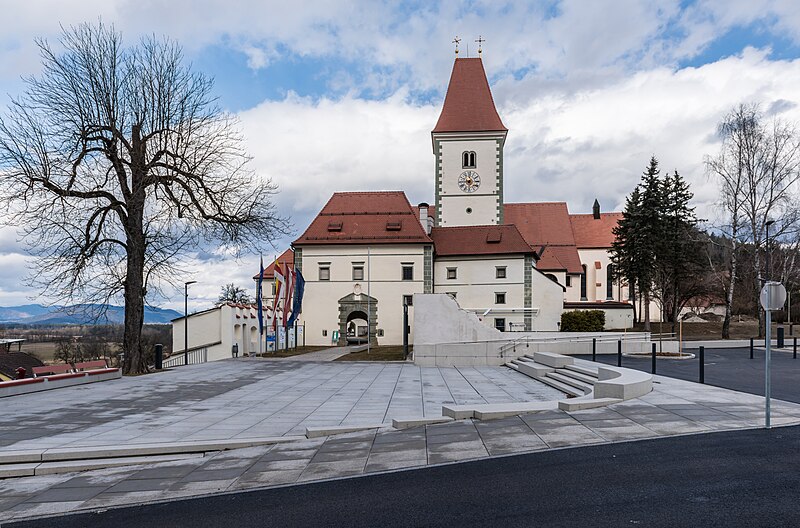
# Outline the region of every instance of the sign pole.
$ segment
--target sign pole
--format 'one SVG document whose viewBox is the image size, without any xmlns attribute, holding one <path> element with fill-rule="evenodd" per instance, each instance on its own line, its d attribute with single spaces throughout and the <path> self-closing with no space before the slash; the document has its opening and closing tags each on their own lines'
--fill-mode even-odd
<svg viewBox="0 0 800 528">
<path fill-rule="evenodd" d="M 771 354 L 771 309 L 766 309 L 766 326 L 765 361 L 765 426 L 768 430 L 771 426 L 770 414 L 771 414 L 770 404 L 771 394 L 771 378 L 770 374 Z M 771 307 L 771 288 L 767 287 L 766 290 L 766 300 L 768 307 Z"/>
</svg>

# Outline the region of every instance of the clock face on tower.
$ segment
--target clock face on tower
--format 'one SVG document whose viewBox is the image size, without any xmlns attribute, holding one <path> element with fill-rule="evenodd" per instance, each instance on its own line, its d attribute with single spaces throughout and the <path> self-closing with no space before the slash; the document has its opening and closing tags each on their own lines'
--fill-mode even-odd
<svg viewBox="0 0 800 528">
<path fill-rule="evenodd" d="M 478 173 L 472 170 L 468 170 L 461 173 L 459 177 L 458 182 L 460 188 L 463 192 L 470 193 L 475 192 L 479 187 L 481 182 Z"/>
</svg>

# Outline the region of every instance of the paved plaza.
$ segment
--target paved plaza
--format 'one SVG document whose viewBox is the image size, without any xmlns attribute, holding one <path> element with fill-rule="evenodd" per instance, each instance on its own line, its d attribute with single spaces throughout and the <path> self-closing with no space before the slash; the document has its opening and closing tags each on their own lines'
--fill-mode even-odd
<svg viewBox="0 0 800 528">
<path fill-rule="evenodd" d="M 761 427 L 763 423 L 763 397 L 656 375 L 652 393 L 607 407 L 570 412 L 554 410 L 489 421 L 463 420 L 396 431 L 389 427 L 333 436 L 205 454 L 165 463 L 0 480 L 0 521 L 26 517 L 344 477 L 545 450 L 689 434 Z M 560 398 L 564 396 L 507 368 L 421 368 L 408 364 L 322 363 L 245 360 L 231 360 L 213 366 L 220 379 L 213 379 L 207 366 L 185 367 L 169 372 L 58 391 L 58 401 L 44 393 L 7 399 L 10 411 L 1 427 L 4 450 L 48 446 L 86 446 L 209 438 L 213 434 L 230 438 L 250 435 L 299 434 L 306 425 L 384 421 L 395 413 L 440 416 L 442 403 L 494 402 Z M 800 404 L 773 401 L 773 425 L 800 424 Z M 16 420 L 32 420 L 38 433 L 25 438 L 27 428 Z"/>
<path fill-rule="evenodd" d="M 306 427 L 392 423 L 394 417 L 439 417 L 444 404 L 501 403 L 562 399 L 562 393 L 505 367 L 444 368 L 418 367 L 410 363 L 359 363 L 307 362 L 280 360 L 232 359 L 210 364 L 185 366 L 160 373 L 3 399 L 0 420 L 0 449 L 32 449 L 203 440 L 233 439 L 305 434 Z"/>
</svg>

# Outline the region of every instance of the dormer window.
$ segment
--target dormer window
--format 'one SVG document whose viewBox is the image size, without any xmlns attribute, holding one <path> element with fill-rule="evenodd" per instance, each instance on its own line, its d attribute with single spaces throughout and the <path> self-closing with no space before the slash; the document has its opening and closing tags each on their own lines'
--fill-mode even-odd
<svg viewBox="0 0 800 528">
<path fill-rule="evenodd" d="M 476 168 L 476 153 L 473 151 L 464 151 L 462 155 L 462 168 Z"/>
</svg>

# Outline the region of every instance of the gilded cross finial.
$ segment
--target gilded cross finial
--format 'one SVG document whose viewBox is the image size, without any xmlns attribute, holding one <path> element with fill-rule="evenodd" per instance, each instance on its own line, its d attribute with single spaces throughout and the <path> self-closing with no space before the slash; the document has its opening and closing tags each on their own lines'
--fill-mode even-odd
<svg viewBox="0 0 800 528">
<path fill-rule="evenodd" d="M 456 44 L 455 45 L 455 52 L 456 56 L 457 56 L 459 52 L 459 48 L 458 47 L 461 41 L 461 39 L 457 36 L 453 39 L 452 43 Z"/>
<path fill-rule="evenodd" d="M 476 43 L 478 43 L 478 53 L 479 57 L 481 56 L 482 52 L 482 43 L 486 41 L 487 40 L 483 39 L 481 35 L 479 35 L 478 39 L 475 40 Z"/>
</svg>

